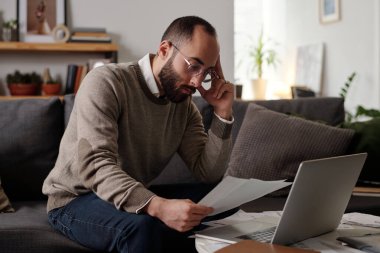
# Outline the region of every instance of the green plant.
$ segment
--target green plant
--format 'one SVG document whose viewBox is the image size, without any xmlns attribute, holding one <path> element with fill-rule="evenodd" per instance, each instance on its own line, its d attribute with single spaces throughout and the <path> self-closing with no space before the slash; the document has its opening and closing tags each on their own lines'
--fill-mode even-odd
<svg viewBox="0 0 380 253">
<path fill-rule="evenodd" d="M 42 79 L 40 75 L 35 72 L 29 73 L 21 73 L 20 71 L 16 70 L 13 74 L 9 74 L 6 76 L 6 80 L 8 84 L 18 83 L 27 84 L 35 84 L 39 85 L 42 83 Z"/>
<path fill-rule="evenodd" d="M 4 22 L 3 26 L 4 28 L 8 28 L 13 29 L 13 30 L 17 28 L 18 22 L 17 24 L 17 20 L 13 19 L 10 20 L 5 22 Z"/>
<path fill-rule="evenodd" d="M 248 56 L 249 54 L 249 66 L 250 72 L 256 73 L 258 78 L 261 79 L 263 74 L 263 70 L 264 64 L 268 67 L 272 66 L 275 67 L 278 60 L 277 59 L 277 54 L 275 50 L 271 48 L 269 48 L 271 41 L 270 39 L 266 40 L 264 40 L 264 38 L 263 31 L 261 31 L 256 44 L 255 46 L 252 39 L 252 43 L 249 47 Z"/>
<path fill-rule="evenodd" d="M 369 109 L 362 106 L 363 105 L 358 105 L 356 108 L 356 112 L 353 114 L 347 111 L 346 112 L 346 116 L 345 123 L 347 124 L 358 120 L 358 118 L 363 116 L 371 118 L 375 118 L 380 117 L 380 110 L 374 109 Z M 350 88 L 356 76 L 356 72 L 353 72 L 347 79 L 347 80 L 344 85 L 341 89 L 340 93 L 340 97 L 344 99 L 344 101 L 346 101 L 347 95 Z"/>
<path fill-rule="evenodd" d="M 356 72 L 353 72 L 347 79 L 347 81 L 345 83 L 343 88 L 341 88 L 340 97 L 344 99 L 345 101 L 347 96 L 347 95 L 349 88 L 350 88 L 353 81 L 356 75 Z"/>
</svg>

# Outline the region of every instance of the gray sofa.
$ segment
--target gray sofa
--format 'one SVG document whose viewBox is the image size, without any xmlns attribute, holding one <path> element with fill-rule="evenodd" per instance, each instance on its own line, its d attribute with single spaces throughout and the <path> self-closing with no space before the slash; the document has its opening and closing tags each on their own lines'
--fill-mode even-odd
<svg viewBox="0 0 380 253">
<path fill-rule="evenodd" d="M 61 99 L 57 98 L 45 99 L 22 99 L 0 100 L 0 173 L 1 183 L 15 210 L 15 213 L 0 213 L 0 252 L 91 252 L 91 251 L 67 239 L 50 228 L 45 210 L 46 198 L 41 192 L 42 182 L 54 165 L 58 152 L 60 140 L 70 115 L 74 101 L 74 95 L 68 95 Z M 339 98 L 309 98 L 307 99 L 260 101 L 253 102 L 274 111 L 299 115 L 308 119 L 323 121 L 330 125 L 337 125 L 344 120 L 344 110 L 343 101 Z M 183 184 L 196 182 L 178 156 L 174 156 L 164 172 L 153 183 L 157 185 L 168 184 Z M 242 206 L 243 210 L 250 211 L 280 210 L 284 204 L 286 197 L 265 197 Z M 353 197 L 350 202 L 347 211 L 358 211 L 380 215 L 379 199 L 367 197 Z M 234 141 L 236 140 L 246 112 L 249 101 L 235 101 L 233 106 L 235 121 L 232 133 Z M 206 129 L 210 126 L 213 112 L 212 108 L 201 97 L 193 97 L 203 117 L 204 123 Z"/>
</svg>

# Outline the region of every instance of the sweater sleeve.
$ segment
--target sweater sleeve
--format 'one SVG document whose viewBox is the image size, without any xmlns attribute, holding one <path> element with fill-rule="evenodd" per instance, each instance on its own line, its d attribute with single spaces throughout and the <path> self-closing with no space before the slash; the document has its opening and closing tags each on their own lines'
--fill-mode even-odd
<svg viewBox="0 0 380 253">
<path fill-rule="evenodd" d="M 137 213 L 154 195 L 141 183 L 137 181 L 122 170 L 118 157 L 118 119 L 122 109 L 121 102 L 125 98 L 121 83 L 121 78 L 113 69 L 112 71 L 107 67 L 100 67 L 89 73 L 83 81 L 81 88 L 76 97 L 77 123 L 77 150 L 78 175 L 83 185 L 94 192 L 102 199 L 112 203 L 119 209 Z"/>
<path fill-rule="evenodd" d="M 212 123 L 207 135 L 205 132 L 200 113 L 194 103 L 192 103 L 189 110 L 189 116 L 186 130 L 178 152 L 196 178 L 197 178 L 203 182 L 216 182 L 222 178 L 227 168 L 232 146 L 231 132 L 233 124 L 223 122 L 215 115 L 213 115 Z"/>
</svg>

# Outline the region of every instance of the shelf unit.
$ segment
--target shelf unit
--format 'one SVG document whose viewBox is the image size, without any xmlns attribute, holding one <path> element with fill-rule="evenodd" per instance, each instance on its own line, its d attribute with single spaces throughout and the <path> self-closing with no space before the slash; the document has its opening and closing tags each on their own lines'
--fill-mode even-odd
<svg viewBox="0 0 380 253">
<path fill-rule="evenodd" d="M 87 53 L 104 53 L 106 58 L 110 58 L 114 62 L 118 62 L 118 44 L 102 43 L 40 43 L 18 42 L 0 42 L 0 52 L 54 52 Z"/>
<path fill-rule="evenodd" d="M 111 63 L 112 62 L 118 63 L 118 45 L 113 43 L 41 43 L 19 42 L 0 42 L 0 54 L 5 53 L 37 53 L 49 54 L 52 53 L 68 53 L 72 54 L 89 53 L 97 53 L 104 54 L 105 58 L 111 59 Z M 7 96 L 0 95 L 2 99 Z M 42 97 L 40 96 L 34 96 L 37 97 Z"/>
</svg>

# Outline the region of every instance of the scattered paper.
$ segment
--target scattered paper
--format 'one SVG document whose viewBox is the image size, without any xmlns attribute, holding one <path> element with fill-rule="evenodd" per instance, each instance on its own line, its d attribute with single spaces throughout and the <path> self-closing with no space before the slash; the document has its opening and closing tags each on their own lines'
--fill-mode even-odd
<svg viewBox="0 0 380 253">
<path fill-rule="evenodd" d="M 380 217 L 361 213 L 348 213 L 343 215 L 342 221 L 337 230 L 320 236 L 308 239 L 292 245 L 294 247 L 317 250 L 323 253 L 357 253 L 363 252 L 343 245 L 335 239 L 339 236 L 343 236 L 352 235 L 354 230 L 358 229 L 354 227 L 356 226 L 373 227 L 378 228 L 380 227 Z M 202 223 L 204 224 L 213 227 L 229 225 L 254 220 L 256 219 L 260 221 L 279 220 L 282 214 L 282 211 L 269 211 L 258 213 L 245 212 L 240 210 L 232 215 L 223 219 Z M 213 252 L 228 245 L 228 244 L 202 238 L 196 238 L 196 245 L 198 252 Z M 368 233 L 368 230 L 373 230 L 373 228 L 368 228 L 365 230 L 357 230 L 358 235 Z"/>
<path fill-rule="evenodd" d="M 209 215 L 214 215 L 231 209 L 241 205 L 245 203 L 259 198 L 274 191 L 278 190 L 287 186 L 293 184 L 289 182 L 283 182 L 286 180 L 272 181 L 264 181 L 256 179 L 245 179 L 227 176 L 208 194 L 198 203 L 200 204 L 214 208 L 214 212 Z"/>
<path fill-rule="evenodd" d="M 240 210 L 232 215 L 227 217 L 223 219 L 205 222 L 201 223 L 210 227 L 218 227 L 227 225 L 231 225 L 243 222 L 251 221 L 256 219 L 265 220 L 266 217 L 271 218 L 274 220 L 278 221 L 282 214 L 282 211 L 270 211 L 259 213 L 246 212 L 240 209 Z"/>
<path fill-rule="evenodd" d="M 350 225 L 354 225 L 367 227 L 380 228 L 380 217 L 378 216 L 371 215 L 367 214 L 354 212 L 355 213 L 348 213 L 344 214 L 342 219 L 341 223 Z"/>
</svg>

